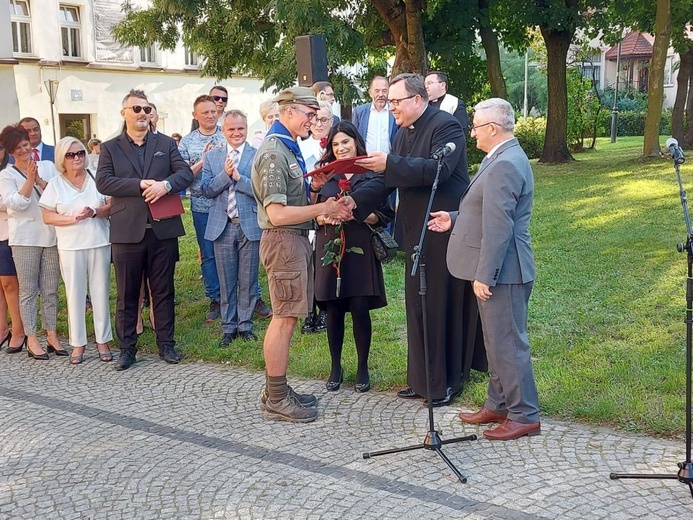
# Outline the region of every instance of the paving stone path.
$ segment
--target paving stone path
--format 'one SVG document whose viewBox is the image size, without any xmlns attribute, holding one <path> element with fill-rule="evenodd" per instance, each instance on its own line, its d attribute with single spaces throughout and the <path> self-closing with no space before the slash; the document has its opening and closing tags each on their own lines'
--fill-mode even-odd
<svg viewBox="0 0 693 520">
<path fill-rule="evenodd" d="M 444 452 L 469 480 L 460 484 L 441 458 L 428 449 L 363 460 L 364 452 L 422 443 L 426 434 L 428 414 L 419 402 L 403 401 L 388 392 L 355 393 L 350 387 L 328 394 L 322 381 L 290 381 L 297 390 L 315 393 L 319 398 L 320 419 L 307 425 L 263 421 L 257 400 L 264 375 L 238 368 L 202 363 L 167 365 L 151 354 L 125 372 L 117 372 L 88 349 L 84 364 L 74 367 L 61 357 L 38 363 L 21 354 L 10 355 L 0 352 L 0 519 L 451 519 L 570 519 L 693 518 L 693 500 L 687 486 L 675 480 L 609 480 L 609 472 L 676 473 L 676 463 L 685 459 L 684 443 L 614 432 L 608 429 L 543 420 L 542 435 L 508 442 L 489 442 L 480 436 L 483 429 L 462 424 L 456 417 L 461 407 L 435 409 L 435 418 L 443 440 L 475 433 L 480 439 L 444 446 Z"/>
</svg>

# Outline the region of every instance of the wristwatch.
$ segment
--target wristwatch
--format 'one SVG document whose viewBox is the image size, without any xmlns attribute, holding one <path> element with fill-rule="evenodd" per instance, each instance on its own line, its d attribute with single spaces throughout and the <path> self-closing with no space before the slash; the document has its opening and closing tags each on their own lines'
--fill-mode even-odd
<svg viewBox="0 0 693 520">
<path fill-rule="evenodd" d="M 165 180 L 163 182 L 165 188 L 167 192 L 170 192 L 172 188 L 172 187 L 169 181 Z"/>
</svg>

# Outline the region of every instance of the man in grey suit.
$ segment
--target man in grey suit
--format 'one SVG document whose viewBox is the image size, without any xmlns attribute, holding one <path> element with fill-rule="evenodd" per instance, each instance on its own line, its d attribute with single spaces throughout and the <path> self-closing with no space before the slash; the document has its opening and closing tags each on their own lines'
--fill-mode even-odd
<svg viewBox="0 0 693 520">
<path fill-rule="evenodd" d="M 222 131 L 228 145 L 210 151 L 205 154 L 202 168 L 201 191 L 204 197 L 212 200 L 204 237 L 213 243 L 216 266 L 220 284 L 222 335 L 219 347 L 226 349 L 234 339 L 256 340 L 257 336 L 252 332 L 253 324 L 252 319 L 258 295 L 259 243 L 262 233 L 257 220 L 257 204 L 253 194 L 250 176 L 256 149 L 247 144 L 247 119 L 245 114 L 238 110 L 230 110 L 222 117 Z"/>
<path fill-rule="evenodd" d="M 476 104 L 472 135 L 477 139 L 477 147 L 487 153 L 477 174 L 462 197 L 458 212 L 434 212 L 428 226 L 432 231 L 445 232 L 452 229 L 447 252 L 447 264 L 451 275 L 471 283 L 478 302 L 489 366 L 491 374 L 485 406 L 479 412 L 459 414 L 461 420 L 469 424 L 503 423 L 495 429 L 484 431 L 484 437 L 494 440 L 507 440 L 540 434 L 540 423 L 537 388 L 534 377 L 527 331 L 527 307 L 535 276 L 535 269 L 529 229 L 534 189 L 533 173 L 528 159 L 514 136 L 514 113 L 511 105 L 505 100 L 494 98 Z"/>
</svg>

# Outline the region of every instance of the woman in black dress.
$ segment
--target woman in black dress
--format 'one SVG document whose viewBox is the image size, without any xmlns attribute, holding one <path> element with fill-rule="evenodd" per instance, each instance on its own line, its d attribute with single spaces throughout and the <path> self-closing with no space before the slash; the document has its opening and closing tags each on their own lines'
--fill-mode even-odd
<svg viewBox="0 0 693 520">
<path fill-rule="evenodd" d="M 370 390 L 368 359 L 372 336 L 370 310 L 383 307 L 387 305 L 381 262 L 375 258 L 371 244 L 371 231 L 367 224 L 378 227 L 387 224 L 394 216 L 394 211 L 386 202 L 386 197 L 383 193 L 383 205 L 362 222 L 352 221 L 345 222 L 343 226 L 346 249 L 361 248 L 364 253 L 348 252 L 343 254 L 340 268 L 341 284 L 337 295 L 337 271 L 332 264 L 323 267 L 322 257 L 326 254 L 325 246 L 331 241 L 340 237 L 336 223 L 322 216 L 317 218 L 319 228 L 316 234 L 316 262 L 315 295 L 319 305 L 327 309 L 327 333 L 332 364 L 331 373 L 325 387 L 331 392 L 339 389 L 343 380 L 341 357 L 345 326 L 345 314 L 349 311 L 352 315 L 354 340 L 356 345 L 358 364 L 355 389 L 358 393 Z M 323 165 L 338 159 L 366 155 L 365 144 L 352 122 L 342 121 L 331 128 L 327 141 L 326 151 L 319 164 Z M 349 192 L 355 192 L 376 174 L 339 174 L 332 177 L 321 189 L 318 196 L 320 202 L 340 194 L 340 181 L 349 180 Z"/>
</svg>

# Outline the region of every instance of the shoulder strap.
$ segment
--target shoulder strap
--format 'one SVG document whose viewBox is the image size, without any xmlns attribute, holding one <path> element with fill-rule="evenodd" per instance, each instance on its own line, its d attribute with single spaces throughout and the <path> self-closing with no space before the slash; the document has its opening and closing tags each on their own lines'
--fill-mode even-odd
<svg viewBox="0 0 693 520">
<path fill-rule="evenodd" d="M 27 176 L 18 168 L 13 163 L 12 167 L 25 179 L 27 179 Z M 36 193 L 38 198 L 40 199 L 41 195 L 41 193 L 38 189 L 36 185 L 34 184 L 33 188 Z"/>
</svg>

